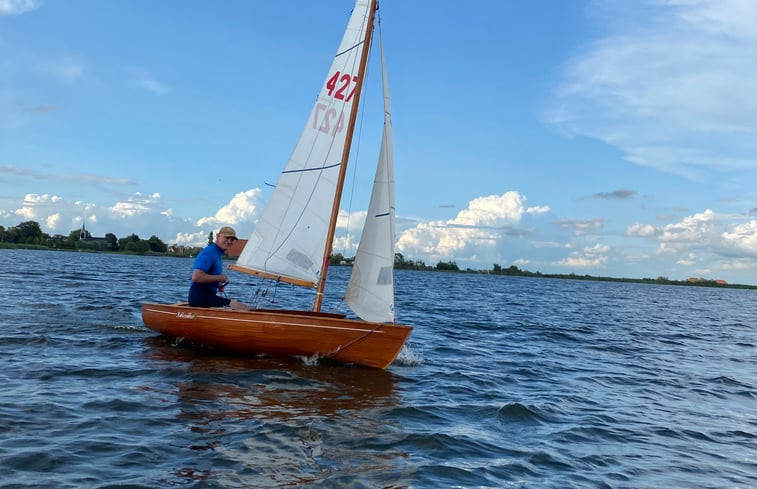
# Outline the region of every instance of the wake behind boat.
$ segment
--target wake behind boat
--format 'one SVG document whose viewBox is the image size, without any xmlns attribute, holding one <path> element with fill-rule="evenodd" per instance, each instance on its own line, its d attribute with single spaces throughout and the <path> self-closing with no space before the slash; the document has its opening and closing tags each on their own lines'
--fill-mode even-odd
<svg viewBox="0 0 757 489">
<path fill-rule="evenodd" d="M 300 138 L 256 226 L 236 264 L 231 269 L 263 278 L 316 289 L 312 310 L 287 310 L 259 309 L 244 311 L 221 308 L 195 308 L 183 303 L 169 305 L 146 303 L 142 306 L 143 321 L 147 327 L 161 333 L 218 349 L 240 353 L 315 356 L 384 369 L 395 359 L 411 332 L 412 327 L 396 324 L 394 305 L 394 174 L 389 93 L 382 46 L 381 58 L 384 101 L 384 125 L 381 147 L 368 212 L 344 300 L 360 319 L 349 319 L 344 315 L 320 312 L 348 160 L 373 34 L 377 0 L 357 0 L 339 48 Z"/>
</svg>

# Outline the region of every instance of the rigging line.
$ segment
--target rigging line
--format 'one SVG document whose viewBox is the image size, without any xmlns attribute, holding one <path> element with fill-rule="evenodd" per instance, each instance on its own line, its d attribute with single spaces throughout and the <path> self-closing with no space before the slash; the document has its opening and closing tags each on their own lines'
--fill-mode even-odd
<svg viewBox="0 0 757 489">
<path fill-rule="evenodd" d="M 363 85 L 363 93 L 364 97 L 361 98 L 362 111 L 360 106 L 355 109 L 359 110 L 360 118 L 360 124 L 356 131 L 357 138 L 352 159 L 353 163 L 352 170 L 352 181 L 351 185 L 346 227 L 347 227 L 347 236 L 349 236 L 349 232 L 355 191 L 358 168 L 360 162 L 359 158 L 361 143 L 363 126 L 365 119 L 365 109 L 366 101 L 369 97 L 368 93 L 369 89 L 369 84 L 365 83 Z M 369 79 L 370 63 L 368 63 L 366 67 L 365 80 Z M 344 249 L 345 253 L 347 244 L 345 241 Z M 368 55 L 370 61 L 370 52 Z"/>
<path fill-rule="evenodd" d="M 378 323 L 376 327 L 368 331 L 362 335 L 354 339 L 343 345 L 338 346 L 336 349 L 329 353 L 325 354 L 325 358 L 333 356 L 337 354 L 341 351 L 349 347 L 365 338 L 371 334 L 375 332 L 382 327 L 386 325 L 382 323 Z"/>
<path fill-rule="evenodd" d="M 336 311 L 341 308 L 341 307 L 344 302 L 344 298 L 341 298 L 329 311 L 330 313 L 334 313 Z"/>
<path fill-rule="evenodd" d="M 256 307 L 257 303 L 257 298 L 256 300 L 257 293 L 254 288 L 250 288 L 250 291 L 247 297 L 247 299 L 246 303 L 251 305 L 252 307 Z M 259 291 L 259 286 L 258 289 Z"/>
</svg>

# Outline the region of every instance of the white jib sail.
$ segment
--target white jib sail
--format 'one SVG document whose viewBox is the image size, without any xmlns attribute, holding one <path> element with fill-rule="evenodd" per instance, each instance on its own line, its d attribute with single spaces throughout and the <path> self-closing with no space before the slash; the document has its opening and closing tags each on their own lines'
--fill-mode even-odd
<svg viewBox="0 0 757 489">
<path fill-rule="evenodd" d="M 322 268 L 326 237 L 340 166 L 347 163 L 341 161 L 350 113 L 358 108 L 353 104 L 367 23 L 369 4 L 368 0 L 357 0 L 339 48 L 300 138 L 258 222 L 237 262 L 238 266 L 284 277 L 289 277 L 315 284 Z"/>
<path fill-rule="evenodd" d="M 389 90 L 384 60 L 383 43 L 380 38 L 383 92 L 384 96 L 384 126 L 378 163 L 365 225 L 363 229 L 351 276 L 345 295 L 345 301 L 354 312 L 363 320 L 375 322 L 395 322 L 393 271 L 394 257 L 394 226 L 395 208 L 392 130 Z"/>
</svg>

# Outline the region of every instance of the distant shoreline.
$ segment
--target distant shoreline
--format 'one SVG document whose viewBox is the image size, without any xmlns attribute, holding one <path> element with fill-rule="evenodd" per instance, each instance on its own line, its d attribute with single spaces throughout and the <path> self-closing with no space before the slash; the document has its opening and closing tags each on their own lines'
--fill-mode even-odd
<svg viewBox="0 0 757 489">
<path fill-rule="evenodd" d="M 692 287 L 705 287 L 735 289 L 757 290 L 757 285 L 722 283 L 717 283 L 713 280 L 699 279 L 695 281 L 685 280 L 670 280 L 666 278 L 622 278 L 571 274 L 551 274 L 521 270 L 516 267 L 511 267 L 507 269 L 489 270 L 475 270 L 471 269 L 461 270 L 439 269 L 431 267 L 422 268 L 398 266 L 394 269 L 401 270 L 406 269 L 427 272 L 455 273 L 528 277 L 590 281 L 636 283 L 643 284 L 685 286 Z M 156 252 L 110 251 L 99 251 L 80 249 L 52 248 L 42 245 L 34 245 L 0 242 L 0 249 L 22 249 L 38 251 L 55 251 L 97 253 L 116 255 L 127 255 L 184 258 L 194 258 L 193 254 L 162 253 Z M 350 265 L 333 263 L 329 266 L 352 266 Z M 224 259 L 235 259 L 236 257 L 224 257 Z"/>
<path fill-rule="evenodd" d="M 643 284 L 700 287 L 742 289 L 757 290 L 757 286 L 745 284 L 717 283 L 713 280 L 699 279 L 697 281 L 641 278 L 642 279 L 633 278 L 623 278 L 570 274 L 547 274 L 526 272 L 522 274 L 509 274 L 501 273 L 497 274 L 489 273 L 493 275 L 524 276 L 524 277 L 545 278 L 610 282 L 638 283 Z"/>
</svg>

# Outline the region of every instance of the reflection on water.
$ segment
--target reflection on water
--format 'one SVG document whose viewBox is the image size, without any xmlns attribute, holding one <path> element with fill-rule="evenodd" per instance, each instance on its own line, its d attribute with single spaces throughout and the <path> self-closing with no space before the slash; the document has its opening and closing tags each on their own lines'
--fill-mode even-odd
<svg viewBox="0 0 757 489">
<path fill-rule="evenodd" d="M 148 346 L 144 354 L 152 368 L 171 372 L 172 381 L 157 388 L 154 384 L 143 388 L 164 399 L 165 404 L 179 407 L 177 417 L 186 422 L 186 447 L 195 459 L 174 471 L 175 479 L 214 480 L 225 485 L 254 482 L 255 487 L 333 483 L 341 479 L 354 483 L 361 481 L 369 488 L 380 480 L 390 487 L 406 487 L 411 479 L 406 462 L 409 455 L 393 447 L 404 436 L 401 426 L 388 415 L 400 403 L 393 373 L 384 370 L 323 365 L 310 367 L 293 358 L 249 358 L 214 355 L 175 345 L 165 337 L 149 337 L 144 339 Z"/>
</svg>

